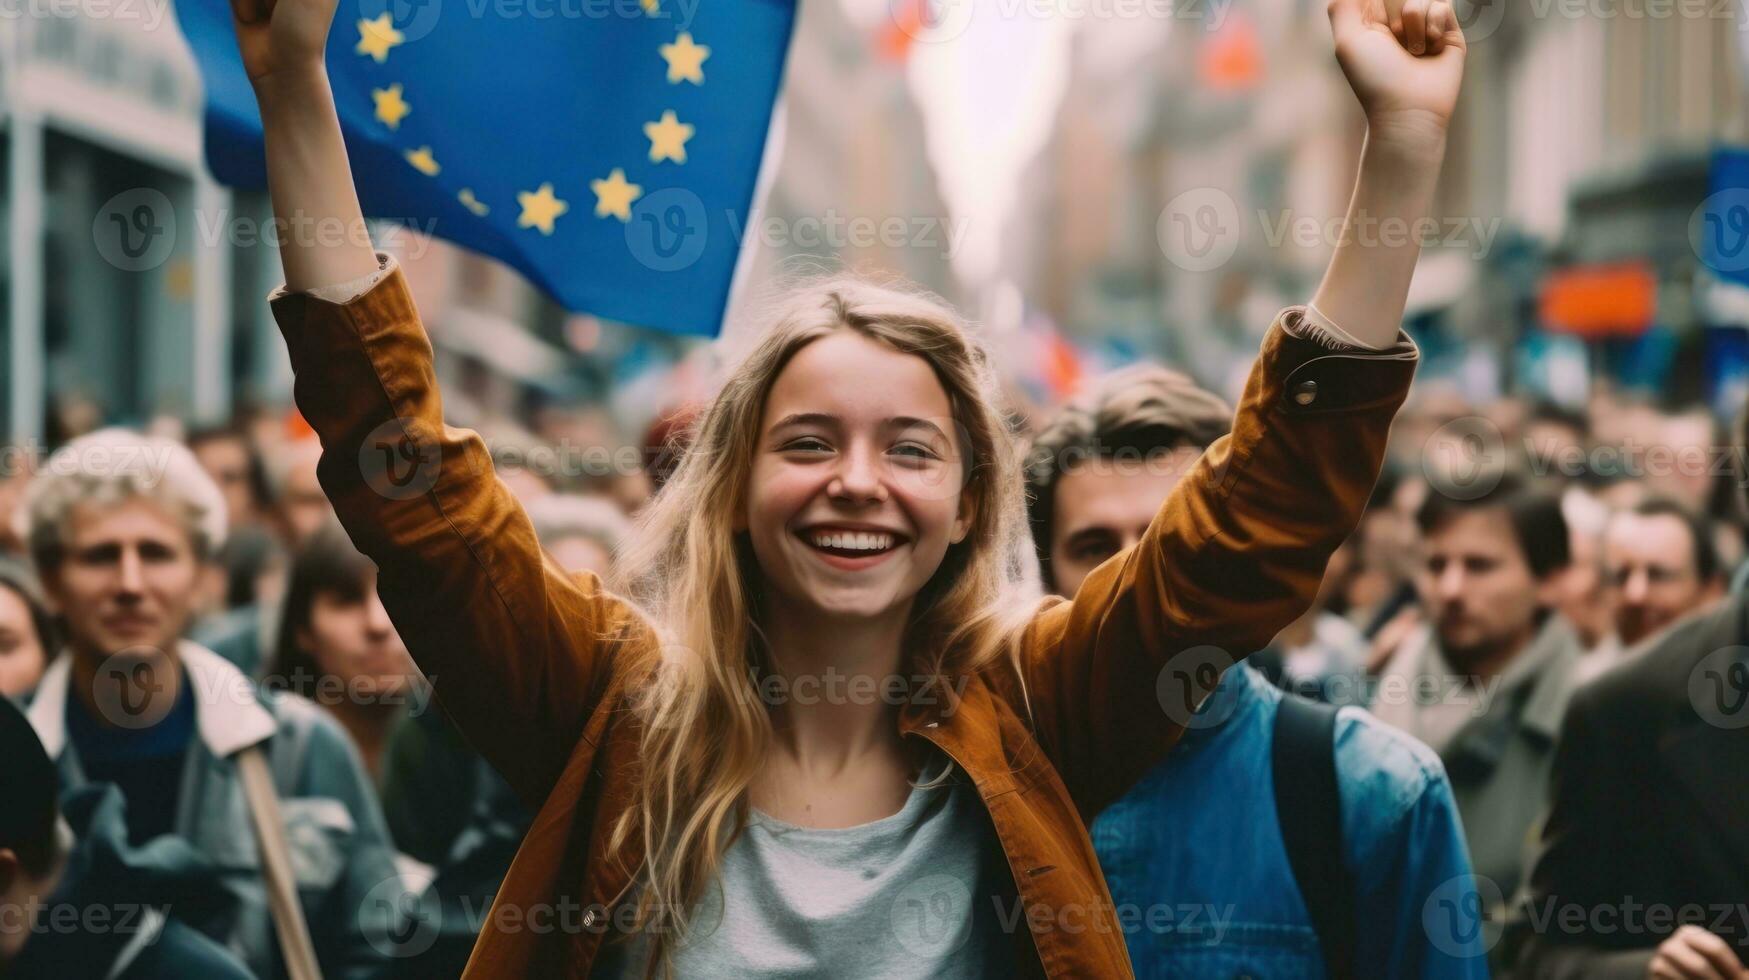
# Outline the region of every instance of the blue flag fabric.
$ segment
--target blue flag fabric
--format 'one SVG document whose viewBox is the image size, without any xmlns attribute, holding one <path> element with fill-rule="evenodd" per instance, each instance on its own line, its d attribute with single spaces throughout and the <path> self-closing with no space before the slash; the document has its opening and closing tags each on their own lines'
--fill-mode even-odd
<svg viewBox="0 0 1749 980">
<path fill-rule="evenodd" d="M 1749 149 L 1720 147 L 1713 154 L 1710 171 L 1710 194 L 1697 215 L 1699 225 L 1692 231 L 1700 236 L 1701 259 L 1720 279 L 1749 287 Z"/>
<path fill-rule="evenodd" d="M 675 332 L 710 336 L 719 331 L 751 205 L 796 8 L 792 0 L 340 0 L 325 55 L 362 205 L 368 216 L 395 219 L 511 264 L 568 309 Z M 233 33 L 228 0 L 178 0 L 177 16 L 207 84 L 206 156 L 219 182 L 244 189 L 266 186 L 261 122 Z"/>
</svg>

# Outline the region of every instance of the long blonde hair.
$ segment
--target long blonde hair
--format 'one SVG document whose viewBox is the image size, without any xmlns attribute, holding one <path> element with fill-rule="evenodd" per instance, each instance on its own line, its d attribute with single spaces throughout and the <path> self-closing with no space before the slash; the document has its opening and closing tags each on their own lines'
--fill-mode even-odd
<svg viewBox="0 0 1749 980">
<path fill-rule="evenodd" d="M 950 680 L 978 669 L 1008 650 L 1030 608 L 1023 489 L 1016 447 L 998 406 L 996 380 L 986 352 L 964 321 L 940 300 L 894 284 L 843 274 L 791 286 L 763 308 L 762 329 L 702 417 L 675 473 L 647 510 L 616 564 L 617 587 L 643 609 L 661 637 L 661 654 L 634 699 L 643 723 L 638 800 L 612 829 L 613 851 L 640 834 L 644 849 L 635 931 L 650 936 L 650 974 L 667 969 L 667 957 L 689 927 L 689 913 L 715 878 L 722 853 L 744 826 L 747 792 L 772 740 L 772 724 L 752 678 L 764 654 L 758 637 L 761 578 L 744 533 L 734 531 L 736 515 L 743 513 L 766 400 L 779 373 L 802 347 L 835 331 L 846 330 L 928 361 L 948 396 L 964 449 L 964 490 L 973 508 L 971 528 L 918 593 L 906 632 L 907 671 Z"/>
</svg>

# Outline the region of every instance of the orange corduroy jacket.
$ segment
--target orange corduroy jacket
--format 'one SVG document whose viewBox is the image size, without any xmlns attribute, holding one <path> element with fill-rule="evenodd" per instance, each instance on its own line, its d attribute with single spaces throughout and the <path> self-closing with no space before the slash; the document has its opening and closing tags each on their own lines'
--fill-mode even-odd
<svg viewBox="0 0 1749 980">
<path fill-rule="evenodd" d="M 1385 352 L 1332 349 L 1288 331 L 1279 319 L 1266 335 L 1228 436 L 1214 444 L 1160 510 L 1142 541 L 1093 572 L 1074 599 L 1044 606 L 1025 631 L 1017 660 L 1003 659 L 967 679 L 959 696 L 913 700 L 899 714 L 903 737 L 930 741 L 970 775 L 1005 854 L 1023 914 L 1007 916 L 1025 973 L 1053 978 L 1130 977 L 1123 933 L 1086 830 L 1096 814 L 1162 760 L 1221 668 L 1264 644 L 1311 604 L 1330 555 L 1357 524 L 1380 470 L 1391 421 L 1408 390 L 1419 354 L 1404 334 Z M 401 274 L 395 270 L 346 304 L 280 291 L 271 302 L 295 371 L 295 403 L 323 442 L 319 479 L 355 544 L 378 565 L 380 597 L 448 715 L 537 812 L 469 959 L 467 978 L 586 977 L 606 938 L 626 922 L 627 892 L 642 853 L 609 853 L 605 840 L 614 819 L 634 802 L 640 722 L 626 702 L 652 649 L 653 630 L 590 574 L 569 575 L 544 555 L 522 507 L 495 474 L 488 448 L 475 432 L 445 426 L 430 343 Z"/>
</svg>

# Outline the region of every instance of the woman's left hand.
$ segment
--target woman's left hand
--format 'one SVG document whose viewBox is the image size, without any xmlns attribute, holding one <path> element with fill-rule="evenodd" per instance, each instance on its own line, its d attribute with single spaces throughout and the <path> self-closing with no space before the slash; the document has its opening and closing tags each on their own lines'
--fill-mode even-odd
<svg viewBox="0 0 1749 980">
<path fill-rule="evenodd" d="M 1338 61 L 1365 112 L 1374 138 L 1441 141 L 1456 104 L 1467 50 L 1463 34 L 1450 0 L 1329 0 L 1328 7 Z"/>
</svg>

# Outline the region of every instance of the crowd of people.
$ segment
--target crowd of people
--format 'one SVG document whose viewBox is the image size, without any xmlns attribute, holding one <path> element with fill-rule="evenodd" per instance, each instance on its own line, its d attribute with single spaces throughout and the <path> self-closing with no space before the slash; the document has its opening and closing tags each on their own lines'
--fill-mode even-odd
<svg viewBox="0 0 1749 980">
<path fill-rule="evenodd" d="M 1401 410 L 1389 440 L 1389 460 L 1354 533 L 1332 555 L 1310 608 L 1257 651 L 1217 651 L 1221 686 L 1186 714 L 1188 733 L 1166 762 L 1098 817 L 1091 834 L 1116 907 L 1165 910 L 1125 928 L 1139 975 L 1205 975 L 1269 947 L 1279 975 L 1562 976 L 1643 975 L 1652 959 L 1710 964 L 1680 975 L 1731 977 L 1744 947 L 1745 815 L 1729 774 L 1743 772 L 1745 607 L 1742 434 L 1703 410 L 1602 394 L 1581 412 L 1509 399 L 1472 407 L 1432 385 Z M 0 692 L 29 712 L 9 733 L 8 759 L 28 734 L 53 767 L 8 772 L 7 821 L 1 845 L 27 868 L 5 895 L 161 911 L 78 956 L 141 948 L 217 975 L 277 974 L 264 875 L 229 760 L 264 741 L 319 959 L 335 976 L 459 975 L 533 813 L 440 711 L 376 590 L 376 569 L 338 524 L 318 481 L 319 446 L 294 413 L 177 433 L 175 422 L 86 433 L 8 477 L 0 577 Z M 1024 480 L 1037 577 L 1044 590 L 1066 596 L 1145 535 L 1162 502 L 1232 424 L 1232 407 L 1176 370 L 1139 365 L 1100 379 L 1063 407 L 1010 413 L 1029 449 Z M 646 462 L 624 472 L 540 470 L 525 435 L 495 465 L 559 569 L 608 577 L 620 546 L 688 438 L 678 406 L 651 426 L 653 443 L 610 456 Z M 1333 761 L 1334 796 L 1321 799 L 1282 783 L 1286 704 L 1332 707 L 1301 734 Z M 74 955 L 41 920 L 8 936 L 16 968 Z M 1287 815 L 1319 831 L 1332 859 L 1297 854 Z M 39 836 L 58 810 L 75 833 L 72 845 Z M 572 424 L 556 417 L 543 445 L 555 450 Z M 83 872 L 45 888 L 44 864 Z M 45 842 L 60 859 L 22 859 Z"/>
<path fill-rule="evenodd" d="M 295 407 L 185 432 L 174 422 L 65 432 L 52 453 L 10 452 L 0 502 L 0 977 L 804 976 L 1749 977 L 1749 598 L 1744 597 L 1743 423 L 1602 389 L 1582 410 L 1509 399 L 1473 406 L 1435 382 L 1410 391 L 1419 351 L 1399 325 L 1417 248 L 1342 241 L 1313 300 L 1276 318 L 1236 406 L 1165 366 L 1131 366 L 1046 409 L 1013 402 L 967 322 L 933 296 L 861 276 L 828 276 L 782 293 L 710 402 L 672 407 L 622 453 L 575 435 L 603 428 L 583 410 L 460 429 L 446 424 L 422 327 L 398 263 L 356 241 L 336 246 L 282 240 L 287 285 L 270 299 L 298 379 Z M 1350 218 L 1425 219 L 1462 70 L 1463 38 L 1449 4 L 1411 5 L 1388 21 L 1359 0 L 1332 0 L 1336 55 L 1370 123 Z M 232 8 L 266 126 L 275 208 L 362 225 L 321 61 L 331 2 Z"/>
</svg>

